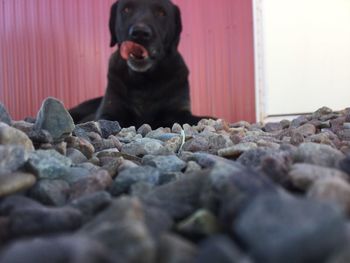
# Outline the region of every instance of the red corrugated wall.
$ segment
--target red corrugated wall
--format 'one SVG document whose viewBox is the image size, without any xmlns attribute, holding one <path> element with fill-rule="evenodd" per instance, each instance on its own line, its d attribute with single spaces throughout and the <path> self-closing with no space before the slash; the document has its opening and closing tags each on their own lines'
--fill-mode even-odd
<svg viewBox="0 0 350 263">
<path fill-rule="evenodd" d="M 108 57 L 112 51 L 109 47 L 109 34 L 108 30 L 109 8 L 115 0 L 0 0 L 0 99 L 7 107 L 14 119 L 19 119 L 35 115 L 43 99 L 48 96 L 53 96 L 63 100 L 66 106 L 70 107 L 86 99 L 95 97 L 103 94 L 106 84 Z M 195 114 L 212 115 L 231 121 L 243 120 L 255 121 L 253 26 L 252 4 L 251 0 L 174 0 L 181 8 L 184 28 L 180 48 L 191 71 L 190 79 L 191 87 L 192 107 Z"/>
</svg>

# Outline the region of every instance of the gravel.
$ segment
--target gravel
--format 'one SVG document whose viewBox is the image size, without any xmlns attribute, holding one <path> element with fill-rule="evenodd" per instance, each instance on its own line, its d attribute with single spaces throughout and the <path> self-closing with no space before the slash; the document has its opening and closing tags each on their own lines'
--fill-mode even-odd
<svg viewBox="0 0 350 263">
<path fill-rule="evenodd" d="M 8 263 L 57 262 L 83 263 L 129 263 L 177 262 L 304 263 L 310 262 L 327 263 L 350 262 L 350 182 L 350 108 L 336 112 L 326 107 L 295 119 L 263 124 L 246 122 L 228 123 L 222 120 L 202 120 L 195 126 L 177 124 L 154 130 L 147 123 L 139 127 L 121 127 L 117 121 L 100 120 L 75 125 L 61 101 L 49 97 L 43 103 L 36 117 L 18 121 L 12 119 L 4 105 L 0 103 L 0 262 Z"/>
</svg>

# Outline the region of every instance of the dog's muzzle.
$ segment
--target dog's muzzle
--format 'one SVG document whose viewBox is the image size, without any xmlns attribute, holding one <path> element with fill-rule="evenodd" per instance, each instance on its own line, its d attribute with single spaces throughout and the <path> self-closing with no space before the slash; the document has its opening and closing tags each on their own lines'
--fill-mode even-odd
<svg viewBox="0 0 350 263">
<path fill-rule="evenodd" d="M 138 72 L 145 72 L 149 70 L 152 66 L 153 62 L 147 49 L 143 46 L 139 44 L 132 41 L 123 41 L 120 47 L 120 53 L 122 58 L 127 61 L 127 64 L 131 70 Z"/>
</svg>

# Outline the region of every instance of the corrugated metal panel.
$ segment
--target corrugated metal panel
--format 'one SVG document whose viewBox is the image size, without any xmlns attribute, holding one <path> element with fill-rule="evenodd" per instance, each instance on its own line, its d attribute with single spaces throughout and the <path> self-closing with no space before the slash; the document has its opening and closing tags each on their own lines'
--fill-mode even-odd
<svg viewBox="0 0 350 263">
<path fill-rule="evenodd" d="M 43 98 L 53 96 L 63 100 L 68 108 L 86 99 L 102 95 L 105 88 L 108 58 L 112 50 L 109 47 L 108 17 L 110 6 L 115 0 L 0 0 L 0 100 L 5 103 L 13 117 L 19 119 L 29 115 L 35 115 Z M 234 121 L 242 119 L 255 121 L 254 74 L 252 8 L 251 0 L 174 0 L 182 9 L 184 29 L 180 49 L 191 71 L 190 81 L 193 110 L 196 114 L 208 114 Z"/>
</svg>

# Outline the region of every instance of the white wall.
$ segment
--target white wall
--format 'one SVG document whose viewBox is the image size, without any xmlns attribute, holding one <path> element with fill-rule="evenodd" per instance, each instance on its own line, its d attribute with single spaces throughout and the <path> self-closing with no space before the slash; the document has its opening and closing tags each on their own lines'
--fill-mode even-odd
<svg viewBox="0 0 350 263">
<path fill-rule="evenodd" d="M 260 32 L 262 44 L 258 46 L 260 54 L 263 58 L 262 69 L 263 78 L 262 87 L 264 91 L 264 96 L 260 98 L 264 104 L 263 115 L 278 115 L 311 112 L 322 106 L 327 106 L 337 110 L 350 106 L 350 0 L 260 0 L 261 15 L 262 32 Z"/>
</svg>

